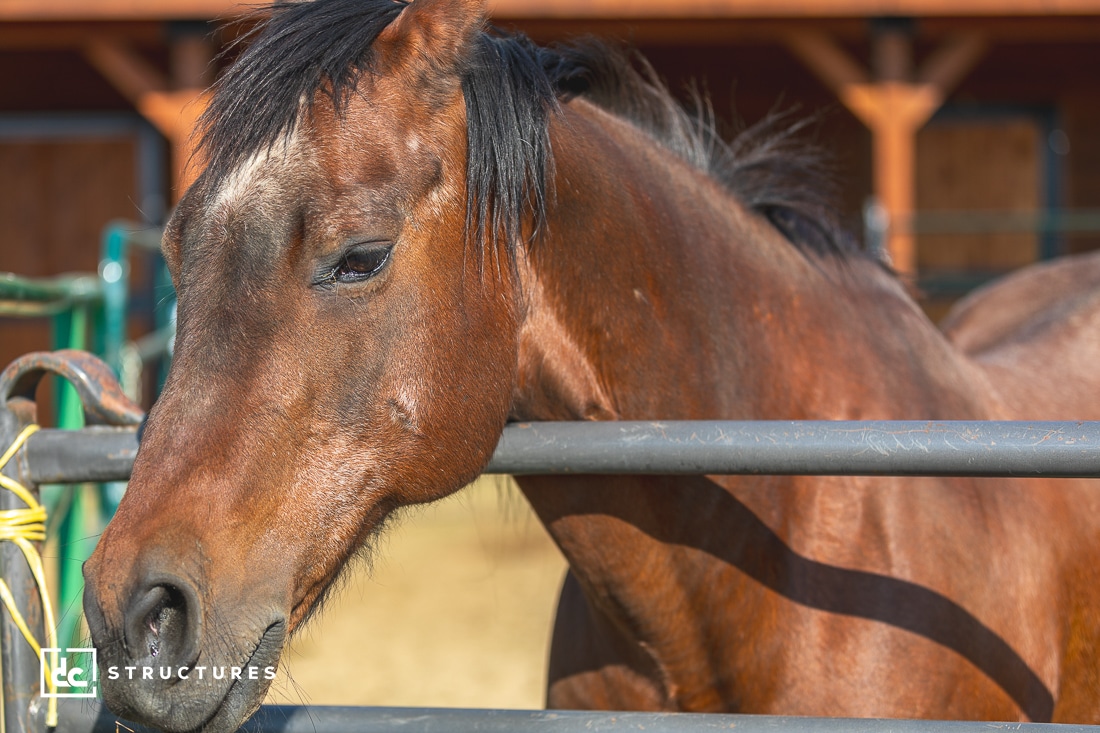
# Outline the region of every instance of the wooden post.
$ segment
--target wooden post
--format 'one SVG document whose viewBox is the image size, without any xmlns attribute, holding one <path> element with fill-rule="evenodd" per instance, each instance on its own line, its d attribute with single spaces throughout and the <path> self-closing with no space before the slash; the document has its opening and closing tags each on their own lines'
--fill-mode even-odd
<svg viewBox="0 0 1100 733">
<path fill-rule="evenodd" d="M 206 105 L 205 78 L 211 55 L 204 40 L 187 38 L 179 40 L 173 47 L 173 63 L 176 82 L 173 89 L 168 79 L 131 50 L 118 43 L 102 40 L 91 41 L 85 48 L 85 55 L 94 67 L 134 104 L 136 108 L 171 144 L 173 182 L 172 191 L 173 205 L 193 181 L 196 173 L 192 161 L 195 125 Z"/>
<path fill-rule="evenodd" d="M 874 192 L 889 216 L 887 251 L 895 269 L 903 275 L 915 276 L 917 271 L 917 252 L 911 225 L 915 204 L 916 134 L 941 105 L 947 94 L 980 58 L 986 45 L 982 37 L 972 34 L 949 41 L 934 52 L 913 78 L 910 40 L 898 29 L 889 30 L 876 36 L 872 52 L 875 68 L 873 77 L 830 38 L 815 30 L 797 29 L 786 36 L 787 46 L 835 92 L 841 101 L 872 132 Z"/>
<path fill-rule="evenodd" d="M 916 134 L 939 106 L 941 97 L 933 87 L 895 82 L 880 82 L 875 84 L 853 85 L 845 88 L 840 96 L 843 103 L 871 129 L 873 150 L 873 178 L 875 195 L 889 215 L 887 249 L 894 267 L 902 274 L 915 276 L 917 269 L 915 238 L 909 228 L 915 206 L 915 176 Z"/>
</svg>

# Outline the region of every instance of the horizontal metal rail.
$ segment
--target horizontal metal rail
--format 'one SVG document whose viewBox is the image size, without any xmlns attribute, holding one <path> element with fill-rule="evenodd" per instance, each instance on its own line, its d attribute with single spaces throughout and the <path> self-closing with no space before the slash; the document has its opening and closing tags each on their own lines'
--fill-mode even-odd
<svg viewBox="0 0 1100 733">
<path fill-rule="evenodd" d="M 663 421 L 645 422 L 525 423 L 507 428 L 486 471 L 516 474 L 562 473 L 844 475 L 1100 477 L 1100 422 L 778 421 Z"/>
<path fill-rule="evenodd" d="M 283 706 L 265 705 L 240 729 L 241 733 L 388 733 L 396 731 L 415 731 L 419 733 L 585 733 L 643 731 L 670 733 L 735 730 L 739 733 L 778 733 L 794 731 L 801 733 L 994 733 L 1096 733 L 1097 728 L 1083 725 L 1060 725 L 1028 723 L 824 718 L 714 714 L 456 709 L 322 706 Z M 142 726 L 119 720 L 98 703 L 62 700 L 58 733 L 113 733 L 131 729 L 136 733 L 154 733 Z"/>
<path fill-rule="evenodd" d="M 76 274 L 45 278 L 28 278 L 9 273 L 0 273 L 0 316 L 14 316 L 25 317 L 54 315 L 79 303 L 90 303 L 99 301 L 104 297 L 98 276 Z"/>
<path fill-rule="evenodd" d="M 949 476 L 1100 478 L 1100 422 L 828 421 L 692 421 L 625 422 L 525 423 L 508 425 L 485 472 L 520 475 L 543 474 L 650 474 L 673 475 L 722 474 Z M 43 430 L 31 437 L 25 449 L 31 479 L 40 484 L 127 479 L 139 440 L 134 428 L 88 428 L 81 431 Z"/>
<path fill-rule="evenodd" d="M 723 474 L 930 475 L 1100 477 L 1100 422 L 939 422 L 917 421 L 842 422 L 804 421 L 729 422 L 661 421 L 657 422 L 529 423 L 507 426 L 487 470 L 500 473 Z M 697 714 L 284 706 L 265 706 L 241 728 L 246 733 L 366 733 L 416 730 L 420 733 L 512 733 L 590 733 L 594 731 L 660 731 L 691 733 L 734 729 L 746 733 L 978 733 L 1001 730 L 1019 733 L 1097 733 L 1090 726 L 976 722 L 813 718 Z M 139 441 L 138 429 L 93 427 L 78 431 L 43 430 L 30 437 L 20 460 L 36 482 L 124 480 L 129 474 Z M 137 733 L 147 730 L 112 716 L 99 702 L 62 700 L 59 733 L 118 733 L 121 724 Z"/>
<path fill-rule="evenodd" d="M 124 481 L 129 478 L 139 445 L 138 430 L 134 428 L 92 426 L 78 430 L 47 429 L 38 431 L 27 441 L 22 458 L 31 482 L 37 484 Z"/>
</svg>

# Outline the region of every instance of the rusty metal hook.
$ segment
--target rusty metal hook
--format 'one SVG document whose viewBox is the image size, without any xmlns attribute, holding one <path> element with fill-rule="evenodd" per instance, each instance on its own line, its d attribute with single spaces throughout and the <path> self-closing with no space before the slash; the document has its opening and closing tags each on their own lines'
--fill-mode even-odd
<svg viewBox="0 0 1100 733">
<path fill-rule="evenodd" d="M 0 375 L 0 404 L 5 404 L 11 399 L 20 398 L 32 401 L 41 378 L 51 373 L 61 376 L 73 385 L 83 406 L 87 425 L 141 425 L 145 415 L 144 411 L 125 395 L 112 371 L 102 360 L 88 352 L 76 350 L 61 350 L 52 352 L 34 352 L 23 356 L 11 363 Z"/>
</svg>

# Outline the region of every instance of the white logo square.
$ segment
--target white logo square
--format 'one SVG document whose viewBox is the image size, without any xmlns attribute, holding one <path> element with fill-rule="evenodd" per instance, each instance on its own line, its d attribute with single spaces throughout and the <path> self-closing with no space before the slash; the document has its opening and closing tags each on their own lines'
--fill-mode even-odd
<svg viewBox="0 0 1100 733">
<path fill-rule="evenodd" d="M 96 652 L 96 648 L 42 648 L 40 652 L 40 687 L 42 696 L 46 698 L 57 697 L 95 698 L 97 693 L 98 670 Z M 49 668 L 49 674 L 54 684 L 55 691 L 51 692 L 51 688 L 47 683 L 47 665 L 53 653 L 57 653 L 57 666 Z"/>
</svg>

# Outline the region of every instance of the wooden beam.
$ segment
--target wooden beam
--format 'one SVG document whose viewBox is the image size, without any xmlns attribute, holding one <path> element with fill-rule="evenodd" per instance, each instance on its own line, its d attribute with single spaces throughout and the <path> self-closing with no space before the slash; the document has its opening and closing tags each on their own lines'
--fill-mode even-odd
<svg viewBox="0 0 1100 733">
<path fill-rule="evenodd" d="M 919 82 L 938 88 L 945 98 L 977 63 L 988 49 L 988 43 L 983 34 L 973 32 L 954 37 L 936 49 L 923 64 L 917 75 Z"/>
<path fill-rule="evenodd" d="M 208 87 L 213 81 L 213 62 L 216 52 L 211 41 L 204 35 L 193 34 L 180 37 L 173 41 L 171 48 L 172 75 L 177 86 L 181 87 L 202 88 Z"/>
<path fill-rule="evenodd" d="M 845 89 L 854 85 L 866 85 L 869 81 L 869 74 L 843 49 L 830 37 L 819 31 L 804 27 L 792 29 L 785 34 L 784 40 L 789 49 L 816 75 L 833 91 L 839 95 Z"/>
<path fill-rule="evenodd" d="M 489 7 L 494 17 L 523 18 L 610 18 L 619 17 L 642 18 L 728 17 L 743 18 L 811 18 L 909 16 L 913 17 L 934 16 L 962 17 L 969 16 L 1001 16 L 1100 15 L 1100 3 L 1095 0 L 968 0 L 707 0 L 703 2 L 691 2 L 684 0 L 538 0 L 490 0 Z"/>
<path fill-rule="evenodd" d="M 850 86 L 841 91 L 840 100 L 872 131 L 874 195 L 890 216 L 886 247 L 892 266 L 903 275 L 914 276 L 917 269 L 916 241 L 910 230 L 910 224 L 915 207 L 915 180 L 916 134 L 941 104 L 943 99 L 939 90 L 931 85 L 889 81 Z"/>
<path fill-rule="evenodd" d="M 204 107 L 204 90 L 196 88 L 171 91 L 155 91 L 144 94 L 134 102 L 137 110 L 167 138 L 174 139 L 182 135 L 190 135 Z"/>
<path fill-rule="evenodd" d="M 92 40 L 85 48 L 85 55 L 93 66 L 125 96 L 129 99 L 139 113 L 155 127 L 172 145 L 173 196 L 177 200 L 194 179 L 194 172 L 189 166 L 194 151 L 192 135 L 199 117 L 205 108 L 208 99 L 202 88 L 189 86 L 173 90 L 167 78 L 130 49 L 120 43 L 102 40 Z M 200 77 L 205 73 L 205 67 L 200 67 L 193 52 L 181 55 L 184 73 Z"/>
<path fill-rule="evenodd" d="M 782 41 L 791 29 L 791 20 L 747 18 L 681 18 L 664 20 L 622 17 L 613 19 L 551 19 L 545 18 L 507 19 L 537 40 L 546 41 L 583 34 L 623 38 L 640 45 L 665 45 L 725 44 L 766 45 Z M 1100 41 L 1100 16 L 1087 17 L 997 18 L 925 18 L 920 21 L 921 38 L 946 40 L 969 33 L 983 36 L 993 43 L 1072 43 Z M 165 39 L 164 25 L 157 21 L 44 22 L 0 22 L 0 49 L 83 49 L 93 37 L 149 47 L 163 46 Z M 813 28 L 837 40 L 860 42 L 866 38 L 866 20 L 862 18 L 815 19 Z M 238 31 L 232 25 L 220 31 L 223 37 L 231 36 Z"/>
<path fill-rule="evenodd" d="M 678 0 L 491 0 L 490 9 L 496 18 L 783 18 L 910 16 L 983 17 L 1075 15 L 1100 15 L 1100 2 L 1096 0 L 902 0 L 708 0 L 702 3 Z M 203 20 L 238 17 L 256 4 L 237 0 L 0 0 L 0 20 Z"/>
<path fill-rule="evenodd" d="M 557 19 L 528 18 L 524 19 L 500 19 L 504 26 L 521 30 L 540 44 L 582 35 L 626 39 L 633 45 L 648 46 L 673 45 L 721 45 L 734 44 L 752 46 L 775 45 L 791 28 L 791 21 L 768 19 L 667 19 L 663 20 L 618 18 L 614 19 Z M 825 29 L 833 37 L 858 41 L 865 37 L 866 21 L 862 19 L 833 19 L 814 24 Z M 1100 36 L 1100 21 L 1096 30 Z"/>
<path fill-rule="evenodd" d="M 930 85 L 895 82 L 878 82 L 845 87 L 839 96 L 842 103 L 871 130 L 884 124 L 894 124 L 912 129 L 914 132 L 924 125 L 942 104 L 943 96 L 939 89 Z"/>
<path fill-rule="evenodd" d="M 1045 16 L 1041 17 L 952 18 L 921 18 L 920 23 L 921 37 L 943 39 L 962 34 L 975 33 L 986 38 L 992 43 L 1068 43 L 1095 42 L 1100 40 L 1100 17 Z"/>
<path fill-rule="evenodd" d="M 100 39 L 91 39 L 85 47 L 85 55 L 89 62 L 129 100 L 136 103 L 145 95 L 152 92 L 162 92 L 167 90 L 168 84 L 166 77 L 126 46 L 119 42 Z"/>
<path fill-rule="evenodd" d="M 163 42 L 164 31 L 161 22 L 135 22 L 131 23 L 115 22 L 85 23 L 65 22 L 40 22 L 22 23 L 8 22 L 0 24 L 0 49 L 41 50 L 83 48 L 91 38 L 104 38 L 150 44 Z"/>
<path fill-rule="evenodd" d="M 196 140 L 194 134 L 198 120 L 208 104 L 209 96 L 204 90 L 195 88 L 164 92 L 151 92 L 143 96 L 135 106 L 141 114 L 162 132 L 171 144 L 173 180 L 172 197 L 173 203 L 179 199 L 195 179 L 197 171 L 193 160 Z"/>
<path fill-rule="evenodd" d="M 889 215 L 886 244 L 891 264 L 898 273 L 907 277 L 915 277 L 917 273 L 917 252 L 915 236 L 910 232 L 910 224 L 915 207 L 915 189 L 916 129 L 903 120 L 893 120 L 883 117 L 872 130 L 873 162 L 873 176 L 876 196 Z"/>
<path fill-rule="evenodd" d="M 912 78 L 913 55 L 912 50 L 912 40 L 908 32 L 897 29 L 876 32 L 873 37 L 871 67 L 876 79 L 880 81 L 905 82 Z"/>
<path fill-rule="evenodd" d="M 901 274 L 914 275 L 916 271 L 916 243 L 909 229 L 915 205 L 915 158 L 916 134 L 942 104 L 947 95 L 980 58 L 987 46 L 983 36 L 973 33 L 957 37 L 935 50 L 922 67 L 915 80 L 910 80 L 911 42 L 903 33 L 885 32 L 875 39 L 876 80 L 830 38 L 817 30 L 804 28 L 790 33 L 785 37 L 788 46 L 838 97 L 845 106 L 870 129 L 872 134 L 874 192 L 890 216 L 887 249 L 894 266 Z"/>
<path fill-rule="evenodd" d="M 0 0 L 0 20 L 15 21 L 47 21 L 158 20 L 162 21 L 199 19 L 232 18 L 248 11 L 251 5 L 233 0 Z"/>
</svg>

